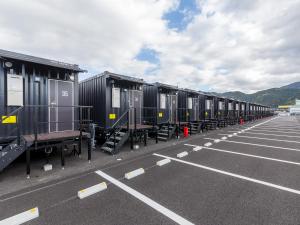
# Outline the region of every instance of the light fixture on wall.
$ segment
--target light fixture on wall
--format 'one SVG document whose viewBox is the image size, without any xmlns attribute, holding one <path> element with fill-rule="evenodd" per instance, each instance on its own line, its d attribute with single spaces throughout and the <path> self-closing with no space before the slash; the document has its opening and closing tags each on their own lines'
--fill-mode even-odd
<svg viewBox="0 0 300 225">
<path fill-rule="evenodd" d="M 74 75 L 70 75 L 69 78 L 71 81 L 74 81 L 75 79 Z"/>
<path fill-rule="evenodd" d="M 14 65 L 10 62 L 8 61 L 4 63 L 4 64 L 6 68 L 10 68 Z"/>
</svg>

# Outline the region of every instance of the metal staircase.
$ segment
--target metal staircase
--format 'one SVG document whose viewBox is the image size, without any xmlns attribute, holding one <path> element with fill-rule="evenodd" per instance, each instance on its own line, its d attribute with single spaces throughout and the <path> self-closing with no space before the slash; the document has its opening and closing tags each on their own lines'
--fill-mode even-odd
<svg viewBox="0 0 300 225">
<path fill-rule="evenodd" d="M 205 126 L 206 130 L 215 130 L 217 127 L 218 122 L 216 120 L 212 119 L 208 120 L 205 120 Z"/>
<path fill-rule="evenodd" d="M 9 165 L 16 159 L 25 151 L 28 146 L 28 142 L 26 146 L 25 143 L 25 141 L 21 139 L 20 144 L 18 144 L 18 140 L 16 139 L 10 143 L 2 148 L 0 151 L 0 171 L 1 171 L 7 167 Z"/>
<path fill-rule="evenodd" d="M 109 137 L 103 145 L 102 144 L 101 150 L 112 154 L 116 154 L 120 149 L 127 141 L 129 138 L 129 131 L 126 129 L 121 129 L 117 131 L 116 131 L 112 134 Z"/>
<path fill-rule="evenodd" d="M 5 142 L 0 142 L 0 172 L 13 162 L 16 159 L 26 150 L 27 146 L 33 144 L 31 143 L 26 143 L 22 136 L 21 135 L 21 131 L 19 123 L 18 119 L 17 120 L 14 125 L 17 126 L 9 132 L 5 135 L 8 137 L 14 133 L 17 133 L 16 137 L 12 140 L 10 142 L 4 141 Z M 20 107 L 11 112 L 0 120 L 0 123 L 2 127 L 3 125 L 3 121 L 13 115 L 17 117 L 16 118 L 19 118 L 19 113 L 23 110 L 23 106 Z"/>
<path fill-rule="evenodd" d="M 188 129 L 189 129 L 189 133 L 192 134 L 196 134 L 201 132 L 202 131 L 203 131 L 202 123 L 200 122 L 190 122 L 190 125 Z"/>
<path fill-rule="evenodd" d="M 125 143 L 126 143 L 129 138 L 130 134 L 129 129 L 129 114 L 130 108 L 124 112 L 119 119 L 115 122 L 111 128 L 105 143 L 102 145 L 101 150 L 107 152 L 111 154 L 116 154 Z"/>
<path fill-rule="evenodd" d="M 174 136 L 176 130 L 176 126 L 172 124 L 164 124 L 166 125 L 162 125 L 158 131 L 157 138 L 158 140 L 162 141 L 166 141 L 170 139 Z"/>
</svg>

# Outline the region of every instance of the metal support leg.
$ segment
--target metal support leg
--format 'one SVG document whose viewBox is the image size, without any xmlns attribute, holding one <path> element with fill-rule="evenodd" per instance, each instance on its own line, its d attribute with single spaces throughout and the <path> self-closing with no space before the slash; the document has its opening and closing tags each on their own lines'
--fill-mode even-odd
<svg viewBox="0 0 300 225">
<path fill-rule="evenodd" d="M 131 149 L 133 149 L 133 134 L 131 130 L 130 131 L 130 139 Z"/>
<path fill-rule="evenodd" d="M 78 149 L 78 153 L 79 157 L 81 157 L 82 147 L 82 137 L 79 137 L 79 142 Z"/>
<path fill-rule="evenodd" d="M 30 168 L 31 170 L 30 166 L 30 162 L 31 164 L 30 160 L 31 162 L 30 157 L 30 148 L 27 148 L 27 144 L 25 144 L 26 152 L 26 169 L 27 179 L 31 178 L 30 177 Z"/>
<path fill-rule="evenodd" d="M 64 149 L 63 145 L 60 146 L 61 154 L 61 163 L 62 169 L 64 169 L 65 163 Z"/>
<path fill-rule="evenodd" d="M 88 160 L 90 164 L 91 160 L 91 156 L 92 142 L 91 144 L 92 140 L 93 139 L 89 139 L 88 142 Z"/>
<path fill-rule="evenodd" d="M 158 143 L 158 130 L 159 129 L 155 128 L 156 134 L 156 143 Z"/>
<path fill-rule="evenodd" d="M 144 146 L 147 146 L 147 130 L 145 130 L 144 133 Z"/>
</svg>

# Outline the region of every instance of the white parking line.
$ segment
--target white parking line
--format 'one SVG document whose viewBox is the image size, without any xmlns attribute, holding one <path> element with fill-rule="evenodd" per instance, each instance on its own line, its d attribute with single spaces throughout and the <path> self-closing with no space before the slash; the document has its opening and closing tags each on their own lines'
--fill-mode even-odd
<svg viewBox="0 0 300 225">
<path fill-rule="evenodd" d="M 293 151 L 299 151 L 300 153 L 300 149 L 291 148 L 285 147 L 272 146 L 268 145 L 260 144 L 245 142 L 236 141 L 222 140 L 224 142 L 235 143 L 239 144 L 250 145 L 262 147 L 272 148 L 277 149 L 281 149 Z M 212 138 L 205 138 L 203 139 L 214 140 L 213 138 Z"/>
<path fill-rule="evenodd" d="M 299 138 L 300 138 L 300 136 L 294 136 L 286 135 L 272 134 L 261 133 L 253 132 L 246 131 L 246 133 L 253 134 L 263 135 L 268 136 L 273 136 L 284 137 Z"/>
<path fill-rule="evenodd" d="M 153 155 L 160 157 L 165 158 L 185 164 L 200 168 L 218 173 L 229 176 L 252 182 L 255 183 L 270 187 L 292 193 L 299 195 L 300 195 L 300 191 L 295 189 L 290 188 L 264 181 L 248 177 L 233 173 L 218 169 L 217 169 L 199 164 L 194 163 L 167 156 L 155 153 Z"/>
<path fill-rule="evenodd" d="M 207 149 L 209 150 L 221 152 L 233 154 L 245 156 L 250 157 L 256 158 L 269 160 L 278 162 L 291 164 L 298 165 L 299 167 L 300 163 L 291 161 L 284 160 L 273 158 L 266 157 L 262 156 L 255 155 L 243 153 L 231 151 L 220 149 L 208 147 L 204 147 L 202 148 Z M 197 145 L 184 144 L 184 145 L 193 147 L 197 147 Z"/>
<path fill-rule="evenodd" d="M 275 130 L 286 131 L 293 131 L 300 132 L 300 130 L 298 129 L 286 129 L 279 127 L 259 127 L 259 129 Z"/>
<path fill-rule="evenodd" d="M 299 134 L 300 136 L 300 132 L 292 132 L 278 131 L 270 130 L 260 129 L 256 129 L 256 128 L 251 131 L 265 132 L 272 133 L 277 133 L 292 134 Z"/>
<path fill-rule="evenodd" d="M 268 138 L 256 137 L 250 136 L 236 135 L 236 137 L 248 138 L 252 139 L 256 139 L 267 140 L 281 142 L 296 143 L 300 144 L 300 142 L 298 141 L 288 140 L 276 139 Z M 224 134 L 217 134 L 220 135 L 226 135 Z"/>
<path fill-rule="evenodd" d="M 190 225 L 194 224 L 184 218 L 175 213 L 156 202 L 139 192 L 126 185 L 114 178 L 105 173 L 100 170 L 94 172 L 110 182 L 129 194 L 138 199 L 149 206 L 166 216 L 170 219 L 179 224 L 186 225 Z"/>
</svg>

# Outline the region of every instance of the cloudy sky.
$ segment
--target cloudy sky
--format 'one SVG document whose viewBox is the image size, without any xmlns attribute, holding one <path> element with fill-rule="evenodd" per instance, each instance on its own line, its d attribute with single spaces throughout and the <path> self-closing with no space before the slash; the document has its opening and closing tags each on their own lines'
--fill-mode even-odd
<svg viewBox="0 0 300 225">
<path fill-rule="evenodd" d="M 282 86 L 300 80 L 300 0 L 157 0 L 25 0 L 2 0 L 1 4 L 0 25 L 0 48 L 78 64 L 90 73 L 81 75 L 82 78 L 106 71 L 141 77 L 150 82 L 158 81 L 198 90 L 226 92 L 224 91 L 238 90 L 250 93 L 263 89 Z"/>
</svg>

